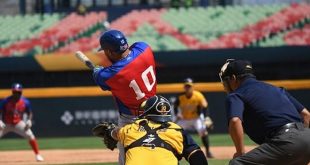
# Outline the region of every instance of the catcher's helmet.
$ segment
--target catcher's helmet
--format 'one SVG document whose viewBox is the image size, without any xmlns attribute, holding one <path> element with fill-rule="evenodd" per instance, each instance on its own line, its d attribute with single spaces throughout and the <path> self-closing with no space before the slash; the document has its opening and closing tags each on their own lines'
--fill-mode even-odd
<svg viewBox="0 0 310 165">
<path fill-rule="evenodd" d="M 152 121 L 162 123 L 166 122 L 171 121 L 171 106 L 168 100 L 162 96 L 159 96 L 155 95 L 142 103 L 140 107 L 140 108 L 144 110 L 144 113 L 139 116 L 139 118 L 146 118 Z"/>
<path fill-rule="evenodd" d="M 127 40 L 123 33 L 117 30 L 109 30 L 105 32 L 100 36 L 100 45 L 102 47 L 98 50 L 101 50 L 106 49 L 118 54 L 120 54 L 124 52 L 128 49 L 128 45 Z"/>
<path fill-rule="evenodd" d="M 254 76 L 253 73 L 253 68 L 251 63 L 250 62 L 245 60 L 241 60 L 227 59 L 225 64 L 222 67 L 220 71 L 219 75 L 221 82 L 226 79 L 234 75 L 238 78 L 242 78 L 248 76 Z"/>
<path fill-rule="evenodd" d="M 15 83 L 13 84 L 12 85 L 12 91 L 15 92 L 22 92 L 22 85 L 19 83 Z"/>
</svg>

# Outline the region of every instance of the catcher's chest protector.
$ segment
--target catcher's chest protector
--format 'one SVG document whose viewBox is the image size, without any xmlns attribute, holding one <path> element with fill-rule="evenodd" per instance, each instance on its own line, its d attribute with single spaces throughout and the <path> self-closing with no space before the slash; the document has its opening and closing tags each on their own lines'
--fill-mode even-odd
<svg viewBox="0 0 310 165">
<path fill-rule="evenodd" d="M 179 154 L 178 153 L 176 149 L 172 147 L 169 143 L 166 142 L 158 136 L 157 131 L 163 129 L 173 129 L 179 131 L 181 131 L 181 129 L 171 128 L 169 128 L 170 124 L 168 123 L 162 123 L 160 127 L 153 129 L 151 129 L 146 120 L 139 122 L 140 128 L 140 129 L 144 129 L 146 131 L 146 135 L 145 135 L 139 139 L 138 139 L 126 147 L 125 148 L 125 153 L 130 149 L 136 147 L 141 147 L 141 146 L 145 147 L 149 147 L 153 149 L 154 149 L 157 147 L 165 148 L 166 149 L 170 151 L 179 159 L 181 159 L 182 156 Z"/>
</svg>

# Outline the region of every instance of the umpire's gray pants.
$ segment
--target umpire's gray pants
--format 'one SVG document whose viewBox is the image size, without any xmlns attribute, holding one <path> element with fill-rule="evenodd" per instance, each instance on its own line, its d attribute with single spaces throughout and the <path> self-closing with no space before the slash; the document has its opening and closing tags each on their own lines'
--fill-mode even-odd
<svg viewBox="0 0 310 165">
<path fill-rule="evenodd" d="M 303 126 L 299 126 L 298 128 L 290 128 L 269 139 L 264 143 L 258 147 L 247 153 L 243 155 L 231 160 L 229 164 L 232 165 L 307 165 L 310 161 L 310 128 L 303 128 Z"/>
</svg>

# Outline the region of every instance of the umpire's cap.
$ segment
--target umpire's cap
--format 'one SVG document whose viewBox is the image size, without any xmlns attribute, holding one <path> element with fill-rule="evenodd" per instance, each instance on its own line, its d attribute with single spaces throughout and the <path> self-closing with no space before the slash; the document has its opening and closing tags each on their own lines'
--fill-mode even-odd
<svg viewBox="0 0 310 165">
<path fill-rule="evenodd" d="M 227 59 L 225 64 L 222 67 L 220 71 L 219 76 L 222 82 L 223 82 L 223 80 L 234 75 L 238 78 L 242 78 L 248 76 L 254 76 L 253 73 L 253 68 L 251 62 L 250 62 L 246 60 L 241 60 Z"/>
<path fill-rule="evenodd" d="M 12 88 L 12 92 L 22 92 L 22 88 L 23 88 L 21 84 L 19 83 L 13 83 L 12 86 L 11 90 Z"/>
<path fill-rule="evenodd" d="M 155 122 L 163 123 L 166 122 L 171 121 L 171 106 L 169 102 L 165 97 L 157 95 L 154 96 L 148 99 L 141 104 L 140 109 L 144 110 L 144 113 L 139 116 L 139 118 L 145 118 Z"/>
<path fill-rule="evenodd" d="M 100 46 L 101 46 L 99 50 L 101 50 L 106 49 L 118 54 L 120 54 L 124 52 L 128 49 L 128 45 L 127 40 L 125 36 L 121 31 L 115 30 L 109 30 L 105 32 L 100 36 Z"/>
</svg>

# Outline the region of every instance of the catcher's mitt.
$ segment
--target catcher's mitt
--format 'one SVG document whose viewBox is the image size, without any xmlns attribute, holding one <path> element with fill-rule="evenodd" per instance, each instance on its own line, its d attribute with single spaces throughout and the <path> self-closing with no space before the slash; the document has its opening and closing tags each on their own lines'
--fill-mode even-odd
<svg viewBox="0 0 310 165">
<path fill-rule="evenodd" d="M 92 130 L 92 131 L 95 136 L 103 138 L 103 141 L 107 148 L 108 148 L 113 151 L 117 146 L 117 140 L 116 140 L 111 136 L 111 132 L 116 126 L 115 124 L 106 122 L 104 122 L 95 126 Z"/>
</svg>

